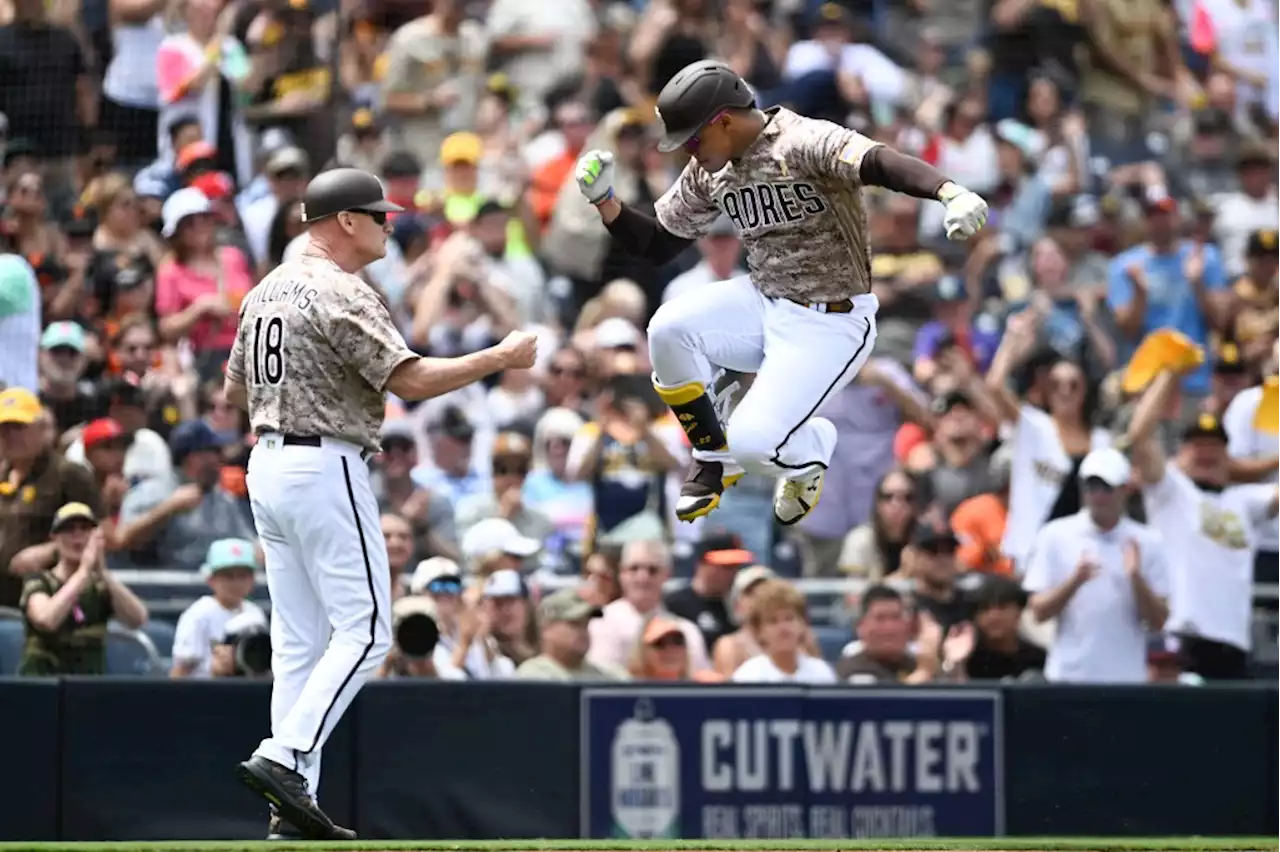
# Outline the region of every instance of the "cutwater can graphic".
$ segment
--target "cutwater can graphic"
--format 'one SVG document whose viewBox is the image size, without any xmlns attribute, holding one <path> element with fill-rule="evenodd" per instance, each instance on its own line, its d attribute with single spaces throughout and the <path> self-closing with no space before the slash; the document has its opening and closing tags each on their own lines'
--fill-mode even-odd
<svg viewBox="0 0 1280 852">
<path fill-rule="evenodd" d="M 634 716 L 617 727 L 612 744 L 612 776 L 611 807 L 614 836 L 630 838 L 679 838 L 680 785 L 680 764 L 679 745 L 673 729 L 667 721 L 655 717 L 652 702 L 645 697 L 637 701 Z"/>
</svg>

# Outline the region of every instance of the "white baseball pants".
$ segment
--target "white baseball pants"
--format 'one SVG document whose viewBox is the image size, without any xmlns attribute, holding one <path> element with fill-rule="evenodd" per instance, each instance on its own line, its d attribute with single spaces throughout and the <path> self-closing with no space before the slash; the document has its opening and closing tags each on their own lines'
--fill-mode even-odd
<svg viewBox="0 0 1280 852">
<path fill-rule="evenodd" d="M 849 384 L 869 357 L 875 344 L 877 299 L 871 294 L 855 297 L 852 313 L 823 313 L 788 300 L 764 297 L 746 275 L 700 287 L 661 305 L 648 325 L 650 356 L 656 381 L 662 388 L 674 388 L 694 381 L 709 387 L 719 367 L 756 375 L 753 383 L 731 414 L 725 428 L 728 452 L 694 451 L 694 457 L 707 461 L 735 462 L 750 474 L 795 478 L 830 464 L 838 432 L 828 419 L 813 416 L 825 400 Z"/>
<path fill-rule="evenodd" d="M 264 551 L 272 609 L 270 623 L 273 681 L 270 737 L 262 741 L 255 753 L 302 773 L 314 796 L 319 788 L 321 748 L 365 681 L 380 667 L 391 645 L 390 571 L 376 503 L 360 446 L 324 437 L 319 447 L 286 445 L 281 435 L 261 435 L 251 454 L 246 479 L 254 517 Z"/>
</svg>

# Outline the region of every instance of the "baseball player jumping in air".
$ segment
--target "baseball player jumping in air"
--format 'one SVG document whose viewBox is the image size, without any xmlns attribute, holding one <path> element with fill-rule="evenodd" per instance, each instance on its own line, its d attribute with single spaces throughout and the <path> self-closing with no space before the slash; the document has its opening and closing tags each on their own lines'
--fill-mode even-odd
<svg viewBox="0 0 1280 852">
<path fill-rule="evenodd" d="M 304 191 L 303 221 L 309 226 L 309 245 L 302 256 L 273 270 L 242 303 L 238 331 L 226 372 L 226 397 L 248 411 L 257 440 L 249 462 L 247 481 L 255 523 L 263 546 L 270 598 L 273 685 L 270 735 L 236 771 L 241 781 L 272 803 L 272 836 L 346 840 L 356 835 L 334 824 L 315 802 L 322 746 L 367 678 L 378 669 L 391 645 L 390 571 L 366 459 L 378 451 L 387 391 L 407 401 L 422 400 L 455 390 L 504 369 L 532 367 L 536 353 L 534 335 L 515 331 L 495 347 L 455 359 L 420 358 L 407 347 L 379 296 L 355 273 L 385 255 L 389 213 L 402 209 L 388 201 L 376 176 L 346 167 L 319 174 Z"/>
<path fill-rule="evenodd" d="M 814 415 L 824 401 L 851 381 L 873 351 L 877 298 L 871 294 L 870 255 L 861 187 L 870 184 L 945 204 L 945 232 L 950 239 L 969 239 L 985 225 L 988 204 L 925 163 L 833 123 L 807 118 L 781 107 L 759 110 L 746 83 L 723 63 L 701 60 L 681 70 L 660 92 L 656 109 L 666 131 L 658 149 L 667 153 L 682 148 L 693 156 L 675 183 L 656 203 L 656 219 L 628 208 L 613 196 L 613 154 L 594 149 L 581 157 L 574 173 L 581 192 L 598 210 L 611 235 L 629 252 L 663 264 L 678 255 L 724 214 L 731 220 L 745 244 L 749 274 L 679 296 L 658 308 L 648 328 L 655 387 L 682 424 L 692 443 L 694 462 L 675 509 L 678 517 L 688 522 L 716 509 L 724 489 L 746 473 L 781 476 L 773 503 L 776 519 L 785 526 L 797 523 L 816 506 L 838 435 L 834 423 Z M 707 388 L 718 367 L 756 375 L 752 386 L 723 425 Z"/>
</svg>

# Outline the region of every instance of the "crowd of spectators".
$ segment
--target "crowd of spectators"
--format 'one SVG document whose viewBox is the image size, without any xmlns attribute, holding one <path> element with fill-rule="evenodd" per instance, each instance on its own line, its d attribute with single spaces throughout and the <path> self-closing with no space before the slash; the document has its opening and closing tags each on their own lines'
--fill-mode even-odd
<svg viewBox="0 0 1280 852">
<path fill-rule="evenodd" d="M 1270 0 L 44 0 L 0 0 L 0 455 L 0 607 L 15 608 L 23 673 L 102 672 L 108 624 L 148 630 L 147 578 L 176 573 L 206 581 L 160 649 L 174 678 L 245 674 L 238 643 L 268 621 L 244 469 L 255 438 L 220 389 L 240 302 L 264 273 L 306 246 L 299 199 L 310 176 L 334 163 L 374 170 L 406 213 L 396 215 L 387 257 L 364 271 L 416 351 L 446 357 L 472 352 L 521 327 L 540 335 L 540 363 L 410 408 L 391 398 L 374 477 L 395 584 L 397 627 L 427 614 L 440 635 L 429 655 L 396 648 L 381 674 L 396 677 L 916 683 L 1044 675 L 1053 681 L 1164 681 L 1248 677 L 1252 651 L 1275 647 L 1274 594 L 1255 608 L 1255 589 L 1277 583 L 1277 43 L 1276 7 Z M 585 148 L 615 151 L 618 198 L 649 213 L 685 161 L 656 151 L 653 95 L 683 65 L 719 57 L 750 81 L 759 102 L 838 122 L 928 161 L 990 201 L 989 225 L 968 244 L 944 240 L 939 205 L 867 188 L 879 341 L 860 377 L 821 406 L 841 435 L 817 510 L 787 534 L 771 520 L 772 482 L 743 479 L 708 519 L 676 525 L 670 510 L 690 456 L 684 434 L 650 387 L 644 327 L 661 302 L 742 272 L 741 242 L 725 219 L 675 262 L 659 268 L 621 252 L 576 189 L 571 166 Z M 752 376 L 725 373 L 716 398 L 727 413 Z M 838 598 L 834 619 L 810 617 L 817 588 Z"/>
</svg>

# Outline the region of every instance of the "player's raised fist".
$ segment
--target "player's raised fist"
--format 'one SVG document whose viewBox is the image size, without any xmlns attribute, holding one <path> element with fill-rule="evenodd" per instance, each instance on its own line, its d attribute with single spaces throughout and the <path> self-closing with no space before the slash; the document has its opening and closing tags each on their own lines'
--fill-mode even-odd
<svg viewBox="0 0 1280 852">
<path fill-rule="evenodd" d="M 988 212 L 988 205 L 979 195 L 953 183 L 947 183 L 938 196 L 945 206 L 944 227 L 947 238 L 951 240 L 965 240 L 975 235 L 986 223 Z"/>
<path fill-rule="evenodd" d="M 612 152 L 601 150 L 592 150 L 583 154 L 579 159 L 575 168 L 574 176 L 580 190 L 586 199 L 595 206 L 613 196 L 614 160 Z"/>
<path fill-rule="evenodd" d="M 534 365 L 537 352 L 537 338 L 535 334 L 519 330 L 510 332 L 498 346 L 498 350 L 504 364 L 504 369 L 528 369 Z"/>
</svg>

